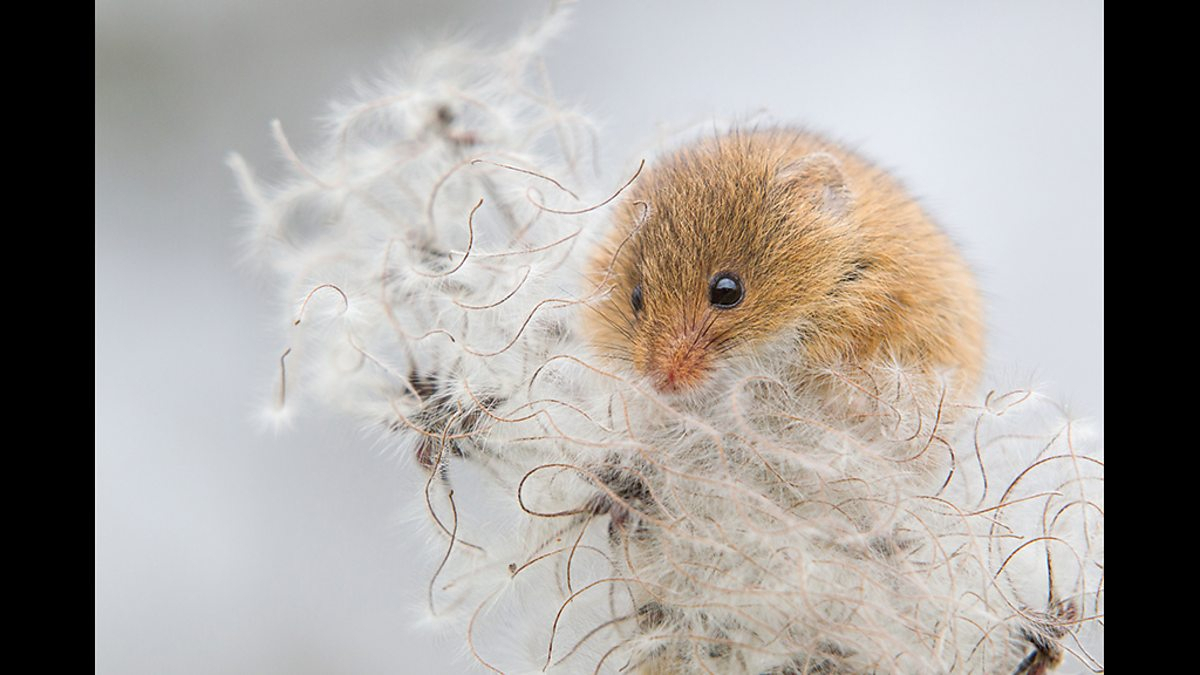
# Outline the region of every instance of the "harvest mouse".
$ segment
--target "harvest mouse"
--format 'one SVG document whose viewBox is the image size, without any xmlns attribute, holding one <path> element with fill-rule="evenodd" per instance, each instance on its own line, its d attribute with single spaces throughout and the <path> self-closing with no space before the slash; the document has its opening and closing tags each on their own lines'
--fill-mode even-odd
<svg viewBox="0 0 1200 675">
<path fill-rule="evenodd" d="M 923 375 L 948 374 L 947 384 L 965 393 L 977 383 L 983 359 L 981 304 L 973 276 L 954 244 L 892 177 L 848 150 L 817 135 L 790 127 L 711 136 L 676 150 L 648 168 L 618 208 L 614 226 L 593 257 L 588 273 L 595 284 L 611 288 L 584 321 L 596 348 L 644 377 L 662 395 L 696 394 L 739 355 L 788 359 L 796 373 L 888 360 Z"/>
</svg>

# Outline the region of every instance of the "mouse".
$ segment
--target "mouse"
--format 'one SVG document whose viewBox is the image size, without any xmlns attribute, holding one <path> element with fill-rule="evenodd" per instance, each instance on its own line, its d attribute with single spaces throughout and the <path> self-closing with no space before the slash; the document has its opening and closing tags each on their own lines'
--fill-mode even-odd
<svg viewBox="0 0 1200 675">
<path fill-rule="evenodd" d="M 740 358 L 784 359 L 797 382 L 832 369 L 850 369 L 872 363 L 892 363 L 965 394 L 978 385 L 984 358 L 982 304 L 974 275 L 957 246 L 895 178 L 855 152 L 819 134 L 801 128 L 779 127 L 712 134 L 673 150 L 650 164 L 617 204 L 609 228 L 594 249 L 584 274 L 601 292 L 584 317 L 585 331 L 597 352 L 638 375 L 662 396 L 699 396 Z"/>
</svg>

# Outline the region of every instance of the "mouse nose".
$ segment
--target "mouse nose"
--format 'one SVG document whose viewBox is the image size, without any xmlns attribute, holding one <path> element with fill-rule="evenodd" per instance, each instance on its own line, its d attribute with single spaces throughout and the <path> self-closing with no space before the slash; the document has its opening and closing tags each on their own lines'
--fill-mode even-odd
<svg viewBox="0 0 1200 675">
<path fill-rule="evenodd" d="M 677 393 L 691 389 L 703 380 L 709 369 L 709 361 L 707 349 L 699 343 L 701 336 L 691 331 L 675 334 L 660 344 L 654 346 L 647 366 L 655 387 L 661 393 Z"/>
</svg>

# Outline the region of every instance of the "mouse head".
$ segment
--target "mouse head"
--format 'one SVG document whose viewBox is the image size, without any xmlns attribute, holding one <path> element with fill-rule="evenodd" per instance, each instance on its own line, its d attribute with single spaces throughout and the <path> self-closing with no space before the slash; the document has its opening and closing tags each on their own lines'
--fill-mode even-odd
<svg viewBox="0 0 1200 675">
<path fill-rule="evenodd" d="M 599 350 L 640 372 L 662 393 L 694 392 L 733 354 L 749 352 L 776 341 L 832 334 L 850 327 L 838 323 L 845 288 L 861 277 L 863 265 L 850 217 L 854 201 L 838 159 L 817 147 L 803 147 L 811 138 L 782 132 L 756 132 L 707 140 L 674 153 L 649 170 L 618 210 L 616 227 L 592 261 L 590 279 L 608 292 L 588 311 L 589 333 Z"/>
</svg>

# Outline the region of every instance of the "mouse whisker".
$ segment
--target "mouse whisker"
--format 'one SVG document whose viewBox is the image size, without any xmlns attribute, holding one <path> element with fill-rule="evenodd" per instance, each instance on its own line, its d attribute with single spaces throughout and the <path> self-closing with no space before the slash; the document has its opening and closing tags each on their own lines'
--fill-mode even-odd
<svg viewBox="0 0 1200 675">
<path fill-rule="evenodd" d="M 626 320 L 626 325 L 623 326 L 611 317 L 604 309 L 598 308 L 590 304 L 583 305 L 593 312 L 607 323 L 611 327 L 631 342 L 633 338 L 633 327 L 632 320 L 624 315 L 620 316 Z"/>
<path fill-rule="evenodd" d="M 718 354 L 722 354 L 727 352 L 733 348 L 744 342 L 744 337 L 734 334 L 731 328 L 722 332 L 714 336 L 705 344 L 705 348 L 713 351 Z"/>
</svg>

